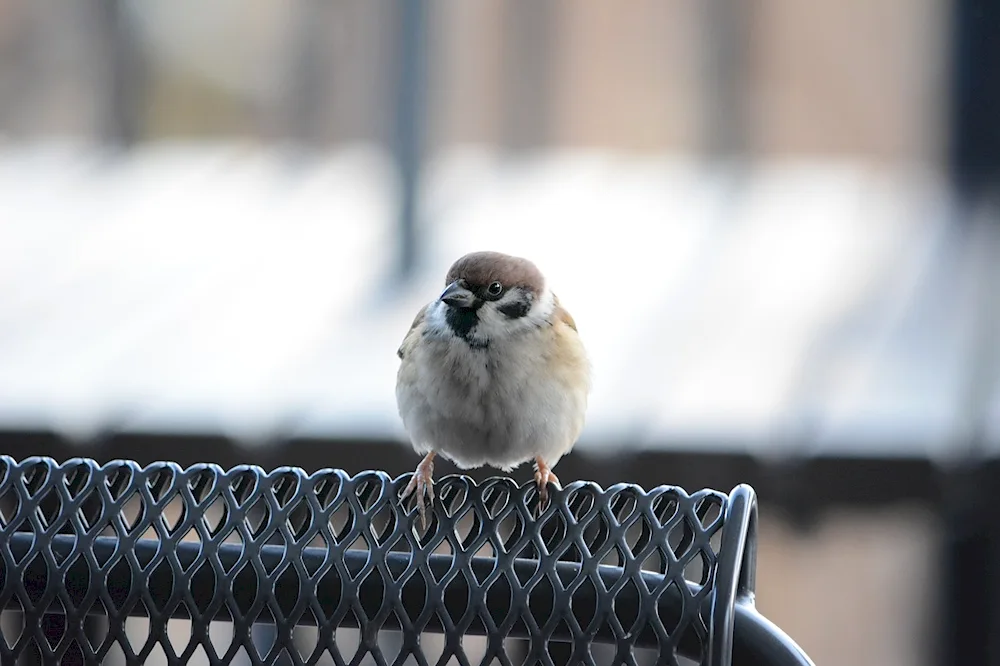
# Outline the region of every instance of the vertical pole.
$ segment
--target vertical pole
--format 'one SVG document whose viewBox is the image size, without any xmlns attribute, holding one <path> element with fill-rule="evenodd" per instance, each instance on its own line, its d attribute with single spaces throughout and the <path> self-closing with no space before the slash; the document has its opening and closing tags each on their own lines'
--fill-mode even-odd
<svg viewBox="0 0 1000 666">
<path fill-rule="evenodd" d="M 293 4 L 294 24 L 292 32 L 291 56 L 292 66 L 288 76 L 286 133 L 298 146 L 315 148 L 323 136 L 323 105 L 330 74 L 326 67 L 325 56 L 326 29 L 329 19 L 331 7 L 327 0 L 298 0 Z"/>
<path fill-rule="evenodd" d="M 398 278 L 408 278 L 414 271 L 419 254 L 417 226 L 418 220 L 421 165 L 424 142 L 427 78 L 427 0 L 397 0 L 397 13 L 398 77 L 396 85 L 394 136 L 396 165 L 399 181 L 398 238 Z"/>
<path fill-rule="evenodd" d="M 107 84 L 101 133 L 104 141 L 117 148 L 129 148 L 141 137 L 141 81 L 143 70 L 143 60 L 134 29 L 130 25 L 124 13 L 124 0 L 98 0 L 98 13 L 99 43 L 104 49 Z"/>
<path fill-rule="evenodd" d="M 938 664 L 1000 665 L 1000 532 L 1000 514 L 993 489 L 1000 483 L 1000 462 L 983 445 L 983 427 L 995 375 L 995 368 L 988 368 L 995 339 L 991 339 L 989 313 L 996 308 L 996 241 L 987 249 L 979 279 L 980 304 L 974 310 L 974 341 L 971 355 L 966 436 L 972 441 L 959 443 L 971 452 L 960 467 L 948 473 L 943 511 L 944 538 L 941 579 L 942 608 Z M 972 243 L 982 242 L 984 228 L 986 241 L 997 236 L 996 196 L 1000 175 L 1000 46 L 996 31 L 1000 25 L 1000 5 L 994 0 L 951 0 L 948 173 L 954 195 L 955 223 Z M 969 214 L 985 207 L 986 215 Z"/>
<path fill-rule="evenodd" d="M 745 126 L 748 112 L 744 84 L 747 74 L 747 15 L 749 3 L 739 0 L 706 0 L 702 6 L 705 35 L 704 67 L 702 79 L 704 83 L 704 149 L 710 159 L 731 159 L 740 157 L 747 149 Z"/>
<path fill-rule="evenodd" d="M 997 73 L 1000 66 L 1000 42 L 997 38 L 997 32 L 1000 27 L 1000 5 L 993 0 L 952 0 L 950 82 L 950 138 L 948 152 L 951 181 L 963 198 L 983 193 L 983 189 L 995 189 L 1000 179 L 1000 78 Z"/>
</svg>

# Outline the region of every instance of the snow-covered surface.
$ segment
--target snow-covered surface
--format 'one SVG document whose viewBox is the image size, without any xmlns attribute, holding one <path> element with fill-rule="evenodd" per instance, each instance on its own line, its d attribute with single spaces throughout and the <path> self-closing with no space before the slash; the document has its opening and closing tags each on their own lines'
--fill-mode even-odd
<svg viewBox="0 0 1000 666">
<path fill-rule="evenodd" d="M 220 431 L 251 441 L 277 428 L 295 434 L 402 437 L 394 402 L 395 350 L 418 306 L 436 295 L 449 262 L 470 249 L 496 249 L 530 257 L 540 265 L 575 318 L 592 354 L 596 382 L 584 442 L 628 439 L 647 447 L 671 445 L 746 447 L 766 456 L 806 442 L 814 453 L 940 455 L 961 430 L 975 280 L 966 242 L 958 243 L 941 184 L 928 175 L 883 173 L 848 164 L 801 162 L 765 165 L 742 178 L 677 157 L 641 158 L 571 151 L 513 163 L 474 148 L 447 153 L 428 165 L 422 220 L 427 253 L 415 279 L 393 284 L 395 180 L 383 155 L 366 147 L 352 147 L 306 163 L 247 145 L 164 144 L 112 158 L 78 145 L 38 145 L 0 147 L 0 427 L 51 427 L 80 438 L 107 424 L 130 430 Z"/>
</svg>

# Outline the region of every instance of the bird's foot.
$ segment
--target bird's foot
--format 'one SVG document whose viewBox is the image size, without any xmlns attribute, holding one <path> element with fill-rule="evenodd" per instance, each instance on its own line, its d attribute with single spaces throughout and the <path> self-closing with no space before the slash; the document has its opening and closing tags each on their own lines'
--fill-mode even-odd
<svg viewBox="0 0 1000 666">
<path fill-rule="evenodd" d="M 548 497 L 547 484 L 552 483 L 557 489 L 561 487 L 559 480 L 544 461 L 540 457 L 536 457 L 536 462 L 535 481 L 538 486 L 539 498 L 538 510 L 539 515 L 547 508 L 548 502 Z"/>
<path fill-rule="evenodd" d="M 426 515 L 427 502 L 432 503 L 434 499 L 433 478 L 433 460 L 435 453 L 430 451 L 418 465 L 400 499 L 404 501 L 415 491 L 414 501 L 421 520 L 422 528 L 426 529 L 427 524 Z M 425 503 L 425 494 L 427 499 Z"/>
</svg>

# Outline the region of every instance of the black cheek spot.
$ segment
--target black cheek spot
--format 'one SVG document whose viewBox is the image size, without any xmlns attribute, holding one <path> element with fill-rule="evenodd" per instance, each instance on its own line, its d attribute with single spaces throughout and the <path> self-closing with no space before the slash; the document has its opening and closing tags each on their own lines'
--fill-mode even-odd
<svg viewBox="0 0 1000 666">
<path fill-rule="evenodd" d="M 507 317 L 513 319 L 521 318 L 527 315 L 531 305 L 527 302 L 518 300 L 497 307 L 500 312 Z"/>
</svg>

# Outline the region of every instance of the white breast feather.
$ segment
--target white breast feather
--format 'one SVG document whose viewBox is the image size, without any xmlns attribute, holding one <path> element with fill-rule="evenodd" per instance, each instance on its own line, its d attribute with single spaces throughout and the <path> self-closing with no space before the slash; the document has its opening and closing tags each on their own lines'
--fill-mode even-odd
<svg viewBox="0 0 1000 666">
<path fill-rule="evenodd" d="M 445 304 L 437 301 L 427 309 L 425 339 L 411 350 L 413 357 L 401 367 L 397 395 L 401 416 L 417 452 L 437 451 L 463 468 L 489 465 L 506 470 L 540 455 L 551 467 L 575 442 L 583 425 L 589 382 L 575 380 L 588 370 L 582 347 L 575 338 L 569 357 L 580 363 L 580 368 L 561 371 L 553 367 L 556 339 L 550 321 L 555 305 L 554 295 L 548 289 L 525 317 L 511 319 L 492 309 L 483 308 L 481 320 L 473 332 L 474 340 L 488 343 L 484 349 L 475 349 L 452 333 L 445 320 Z"/>
</svg>

